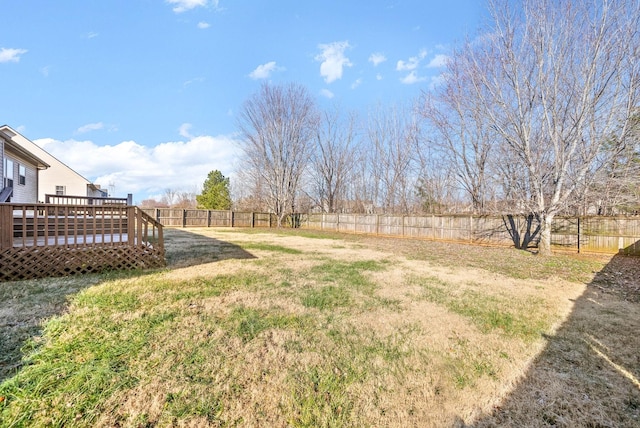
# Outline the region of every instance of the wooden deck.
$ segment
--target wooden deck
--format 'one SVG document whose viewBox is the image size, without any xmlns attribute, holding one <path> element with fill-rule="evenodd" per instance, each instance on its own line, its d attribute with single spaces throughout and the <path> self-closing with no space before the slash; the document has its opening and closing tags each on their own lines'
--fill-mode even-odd
<svg viewBox="0 0 640 428">
<path fill-rule="evenodd" d="M 136 269 L 165 266 L 162 225 L 136 207 L 122 204 L 112 205 L 7 204 L 0 204 L 0 281 L 17 280 L 38 277 L 88 273 L 106 270 Z"/>
</svg>

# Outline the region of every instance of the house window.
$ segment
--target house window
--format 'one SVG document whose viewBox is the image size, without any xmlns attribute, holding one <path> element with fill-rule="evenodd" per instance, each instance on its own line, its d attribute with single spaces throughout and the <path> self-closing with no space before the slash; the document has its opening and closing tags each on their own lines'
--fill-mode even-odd
<svg viewBox="0 0 640 428">
<path fill-rule="evenodd" d="M 20 165 L 19 163 L 19 184 L 22 185 L 26 185 L 26 168 L 24 165 Z"/>
<path fill-rule="evenodd" d="M 55 193 L 57 196 L 61 196 L 65 195 L 65 186 L 60 186 L 56 185 L 55 188 Z"/>
<path fill-rule="evenodd" d="M 11 159 L 5 158 L 4 171 L 4 187 L 13 187 L 14 169 L 14 163 Z"/>
</svg>

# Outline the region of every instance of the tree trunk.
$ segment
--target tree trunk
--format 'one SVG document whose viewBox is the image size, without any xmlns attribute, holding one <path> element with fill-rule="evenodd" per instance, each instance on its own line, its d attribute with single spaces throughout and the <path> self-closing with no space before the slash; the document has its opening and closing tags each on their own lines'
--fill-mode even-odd
<svg viewBox="0 0 640 428">
<path fill-rule="evenodd" d="M 540 217 L 540 238 L 538 246 L 538 254 L 545 256 L 549 256 L 552 254 L 551 247 L 551 226 L 554 215 L 552 214 L 543 213 Z"/>
</svg>

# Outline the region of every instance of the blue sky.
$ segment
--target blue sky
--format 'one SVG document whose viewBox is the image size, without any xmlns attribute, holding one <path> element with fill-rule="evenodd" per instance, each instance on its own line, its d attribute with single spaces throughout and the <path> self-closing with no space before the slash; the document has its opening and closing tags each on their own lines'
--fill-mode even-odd
<svg viewBox="0 0 640 428">
<path fill-rule="evenodd" d="M 323 107 L 337 103 L 344 109 L 365 112 L 376 105 L 409 102 L 436 84 L 446 54 L 467 35 L 475 35 L 485 13 L 483 0 L 422 0 L 315 1 L 203 0 L 0 0 L 4 18 L 0 38 L 0 85 L 3 95 L 0 105 L 0 123 L 11 126 L 92 181 L 105 186 L 111 185 L 115 197 L 132 192 L 136 201 L 161 195 L 164 189 L 195 191 L 213 168 L 232 176 L 236 157 L 236 116 L 244 101 L 266 81 L 276 84 L 293 82 L 305 85 Z"/>
</svg>

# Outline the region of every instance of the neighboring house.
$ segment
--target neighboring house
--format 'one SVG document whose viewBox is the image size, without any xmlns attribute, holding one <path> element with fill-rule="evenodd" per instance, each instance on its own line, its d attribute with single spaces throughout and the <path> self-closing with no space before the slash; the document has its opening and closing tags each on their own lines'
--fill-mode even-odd
<svg viewBox="0 0 640 428">
<path fill-rule="evenodd" d="M 50 166 L 49 164 L 24 147 L 13 140 L 16 133 L 8 127 L 0 127 L 0 176 L 3 178 L 0 186 L 0 203 L 8 202 L 21 203 L 35 203 L 38 201 L 39 189 L 39 175 Z"/>
<path fill-rule="evenodd" d="M 99 185 L 95 185 L 75 171 L 34 143 L 7 125 L 0 126 L 0 132 L 10 141 L 12 145 L 20 148 L 23 152 L 30 153 L 37 159 L 42 159 L 42 163 L 48 168 L 41 171 L 38 178 L 39 182 L 37 186 L 37 201 L 41 202 L 45 202 L 45 195 L 49 194 L 54 195 L 64 195 L 94 197 L 108 197 L 108 193 L 106 189 L 101 189 Z"/>
</svg>

